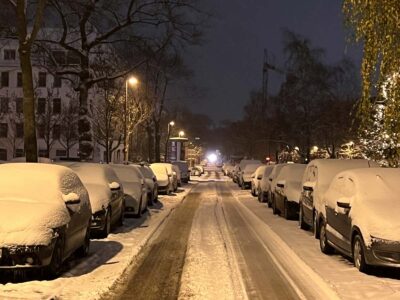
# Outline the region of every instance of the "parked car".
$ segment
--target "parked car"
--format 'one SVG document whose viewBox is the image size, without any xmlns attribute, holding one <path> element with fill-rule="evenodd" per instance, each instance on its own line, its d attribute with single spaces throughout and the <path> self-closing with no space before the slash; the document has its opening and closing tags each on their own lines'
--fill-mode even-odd
<svg viewBox="0 0 400 300">
<path fill-rule="evenodd" d="M 114 171 L 118 177 L 124 188 L 124 203 L 125 215 L 133 215 L 139 218 L 147 209 L 148 200 L 147 197 L 147 189 L 144 178 L 137 166 L 131 165 L 113 164 L 109 164 Z"/>
<path fill-rule="evenodd" d="M 277 180 L 276 180 L 282 168 L 287 165 L 287 163 L 284 163 L 280 164 L 275 164 L 268 178 L 269 182 L 269 188 L 267 192 L 267 201 L 268 207 L 272 207 L 273 200 L 274 194 L 273 192 L 275 188 Z"/>
<path fill-rule="evenodd" d="M 190 169 L 190 175 L 193 176 L 201 176 L 201 170 L 199 169 L 195 166 L 191 168 Z"/>
<path fill-rule="evenodd" d="M 164 193 L 168 195 L 172 193 L 174 188 L 172 183 L 173 177 L 172 179 L 173 174 L 168 172 L 167 167 L 163 164 L 159 163 L 155 163 L 150 165 L 151 170 L 153 171 L 156 176 L 157 180 L 158 189 L 158 193 Z"/>
<path fill-rule="evenodd" d="M 223 174 L 226 176 L 229 176 L 229 171 L 233 169 L 234 166 L 231 163 L 227 162 L 228 163 L 224 163 L 222 167 Z"/>
<path fill-rule="evenodd" d="M 267 165 L 263 172 L 262 177 L 259 183 L 259 186 L 257 194 L 258 196 L 258 200 L 261 202 L 267 202 L 268 200 L 268 192 L 270 188 L 270 183 L 269 176 L 273 170 L 275 165 Z"/>
<path fill-rule="evenodd" d="M 200 175 L 203 175 L 205 172 L 204 166 L 200 164 L 201 165 L 195 165 L 196 168 L 200 170 Z"/>
<path fill-rule="evenodd" d="M 167 170 L 168 175 L 170 178 L 172 185 L 172 191 L 174 192 L 177 190 L 178 186 L 178 179 L 177 175 L 178 175 L 174 170 L 173 165 L 170 163 L 154 163 L 150 166 L 157 165 L 164 166 Z"/>
<path fill-rule="evenodd" d="M 238 165 L 238 170 L 236 175 L 237 177 L 237 182 L 240 188 L 243 184 L 243 174 L 246 167 L 246 165 L 252 164 L 253 165 L 261 165 L 262 163 L 258 160 L 252 160 L 242 159 Z M 248 181 L 250 185 L 251 176 L 252 172 L 249 177 L 250 177 L 250 181 L 249 179 Z M 247 176 L 249 174 L 246 174 L 246 178 Z"/>
<path fill-rule="evenodd" d="M 140 165 L 136 165 L 144 177 L 146 186 L 147 188 L 147 194 L 148 204 L 151 205 L 158 201 L 158 185 L 156 176 L 150 167 L 150 166 L 143 164 L 138 164 Z"/>
<path fill-rule="evenodd" d="M 274 196 L 272 199 L 272 208 L 274 214 L 283 214 L 283 217 L 287 219 L 291 219 L 297 216 L 299 208 L 299 201 L 302 189 L 302 179 L 307 165 L 301 164 L 288 164 L 282 168 L 278 175 L 276 180 L 276 184 L 274 192 Z"/>
<path fill-rule="evenodd" d="M 232 172 L 232 179 L 234 183 L 238 183 L 239 177 L 240 167 L 238 163 L 237 166 L 236 164 Z"/>
<path fill-rule="evenodd" d="M 312 227 L 315 237 L 319 238 L 319 223 L 325 213 L 325 208 L 322 199 L 331 182 L 335 175 L 342 171 L 358 168 L 378 167 L 378 164 L 372 161 L 361 159 L 353 159 L 349 160 L 341 159 L 317 159 L 310 162 L 307 166 L 302 181 L 302 191 L 299 206 L 299 224 L 301 228 L 306 230 Z"/>
<path fill-rule="evenodd" d="M 242 189 L 252 188 L 251 187 L 252 176 L 257 169 L 259 167 L 263 164 L 260 163 L 248 163 L 250 164 L 246 164 L 239 176 L 239 187 L 240 185 Z"/>
<path fill-rule="evenodd" d="M 260 186 L 260 181 L 261 181 L 265 170 L 267 166 L 265 165 L 261 165 L 263 166 L 259 166 L 256 170 L 251 176 L 251 194 L 255 197 L 257 197 L 259 188 Z"/>
<path fill-rule="evenodd" d="M 186 161 L 177 161 L 172 163 L 172 164 L 178 166 L 181 173 L 181 181 L 184 183 L 188 183 L 190 179 L 190 174 L 188 164 Z"/>
<path fill-rule="evenodd" d="M 21 163 L 17 164 L 0 164 L 0 271 L 23 270 L 35 268 L 43 269 L 47 277 L 53 277 L 59 274 L 61 266 L 65 260 L 75 253 L 79 256 L 86 256 L 89 252 L 91 220 L 91 208 L 88 193 L 78 176 L 70 169 L 62 166 L 37 163 Z"/>
<path fill-rule="evenodd" d="M 172 168 L 174 173 L 176 174 L 177 182 L 177 187 L 182 185 L 181 171 L 180 170 L 178 166 L 173 164 L 172 163 Z"/>
<path fill-rule="evenodd" d="M 362 272 L 368 271 L 370 265 L 400 268 L 400 220 L 399 216 L 400 206 L 400 169 L 378 168 L 346 170 L 336 175 L 332 181 L 324 197 L 324 203 L 326 207 L 326 217 L 319 223 L 320 229 L 320 245 L 321 251 L 327 254 L 331 253 L 333 248 L 345 255 L 353 258 L 355 267 Z"/>
<path fill-rule="evenodd" d="M 88 191 L 92 210 L 92 218 L 91 231 L 95 237 L 106 238 L 110 232 L 112 227 L 123 225 L 124 213 L 124 194 L 123 187 L 118 177 L 109 165 L 96 163 L 74 162 L 58 162 L 58 164 L 69 167 L 71 169 L 77 174 Z"/>
</svg>

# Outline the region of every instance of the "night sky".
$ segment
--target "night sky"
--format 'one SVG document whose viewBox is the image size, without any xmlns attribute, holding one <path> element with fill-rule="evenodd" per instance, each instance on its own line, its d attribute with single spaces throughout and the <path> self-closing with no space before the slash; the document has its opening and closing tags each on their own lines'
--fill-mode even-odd
<svg viewBox="0 0 400 300">
<path fill-rule="evenodd" d="M 194 72 L 193 84 L 197 87 L 195 95 L 187 96 L 186 103 L 196 108 L 196 112 L 207 114 L 217 122 L 226 119 L 239 119 L 242 115 L 242 109 L 248 99 L 250 90 L 261 88 L 262 78 L 263 49 L 266 47 L 270 53 L 274 55 L 276 66 L 284 67 L 284 56 L 282 52 L 282 30 L 286 28 L 310 39 L 313 45 L 326 49 L 326 62 L 336 63 L 344 56 L 350 56 L 355 62 L 358 68 L 361 57 L 360 51 L 353 45 L 346 44 L 346 33 L 343 23 L 341 9 L 342 1 L 336 0 L 211 0 L 204 0 L 205 8 L 214 15 L 209 24 L 209 29 L 206 30 L 203 45 L 188 52 L 187 61 L 189 66 Z M 270 73 L 270 94 L 276 93 L 283 78 L 280 74 Z"/>
</svg>

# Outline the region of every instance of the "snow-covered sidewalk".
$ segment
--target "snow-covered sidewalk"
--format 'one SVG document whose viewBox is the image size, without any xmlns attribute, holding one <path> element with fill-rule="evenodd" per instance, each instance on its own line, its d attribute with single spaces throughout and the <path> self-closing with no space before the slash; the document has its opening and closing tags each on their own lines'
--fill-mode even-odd
<svg viewBox="0 0 400 300">
<path fill-rule="evenodd" d="M 141 219 L 125 219 L 125 225 L 117 229 L 106 239 L 92 240 L 90 252 L 89 256 L 79 261 L 71 262 L 72 266 L 60 278 L 53 280 L 30 281 L 19 283 L 14 283 L 0 284 L 0 299 L 98 299 L 105 293 L 109 291 L 129 266 L 135 263 L 135 259 L 142 248 L 151 237 L 157 230 L 176 205 L 181 202 L 195 184 L 191 183 L 180 188 L 176 194 L 171 196 L 159 196 L 160 201 L 154 206 Z"/>
</svg>

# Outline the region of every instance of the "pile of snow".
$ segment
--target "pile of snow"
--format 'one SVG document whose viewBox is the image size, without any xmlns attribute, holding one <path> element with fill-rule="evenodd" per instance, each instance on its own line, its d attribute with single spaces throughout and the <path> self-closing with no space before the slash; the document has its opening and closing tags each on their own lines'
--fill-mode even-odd
<svg viewBox="0 0 400 300">
<path fill-rule="evenodd" d="M 342 172 L 336 175 L 324 197 L 324 201 L 331 207 L 337 209 L 337 201 L 349 203 L 351 207 L 349 214 L 353 224 L 359 227 L 367 244 L 371 243 L 371 236 L 387 240 L 400 242 L 400 220 L 399 216 L 400 206 L 400 169 L 378 168 L 373 168 L 367 169 L 355 169 Z"/>
<path fill-rule="evenodd" d="M 64 201 L 65 196 L 73 192 L 77 193 L 83 202 L 88 202 L 88 198 L 87 193 L 80 180 L 70 169 L 60 166 L 45 164 L 37 164 L 22 163 L 20 164 L 6 164 L 0 165 L 0 246 L 23 245 L 48 245 L 53 237 L 53 229 L 67 224 L 70 220 L 70 215 Z"/>
</svg>

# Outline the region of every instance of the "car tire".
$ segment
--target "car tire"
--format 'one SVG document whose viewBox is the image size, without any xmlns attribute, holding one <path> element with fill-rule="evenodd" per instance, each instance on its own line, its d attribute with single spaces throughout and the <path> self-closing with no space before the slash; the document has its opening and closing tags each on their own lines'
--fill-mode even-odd
<svg viewBox="0 0 400 300">
<path fill-rule="evenodd" d="M 326 233 L 326 224 L 325 222 L 321 222 L 320 225 L 320 231 L 319 229 L 320 235 L 320 241 L 319 239 L 320 248 L 321 252 L 325 254 L 331 254 L 334 252 L 334 248 L 330 245 L 329 246 L 328 239 Z"/>
<path fill-rule="evenodd" d="M 287 199 L 285 197 L 284 202 L 284 208 L 283 217 L 287 220 L 289 220 L 291 217 L 289 206 Z"/>
<path fill-rule="evenodd" d="M 46 267 L 45 273 L 45 277 L 49 279 L 53 279 L 60 275 L 63 259 L 64 242 L 64 238 L 63 234 L 60 234 L 56 241 L 53 251 L 50 264 Z"/>
<path fill-rule="evenodd" d="M 319 225 L 317 221 L 317 214 L 314 210 L 313 217 L 313 234 L 315 239 L 319 239 Z"/>
<path fill-rule="evenodd" d="M 142 197 L 139 202 L 138 212 L 135 214 L 136 219 L 137 218 L 141 218 L 142 214 Z"/>
<path fill-rule="evenodd" d="M 368 272 L 369 268 L 365 260 L 365 246 L 361 236 L 358 234 L 356 234 L 353 240 L 353 245 L 352 250 L 354 266 L 361 272 L 365 273 Z"/>
<path fill-rule="evenodd" d="M 303 217 L 303 210 L 302 205 L 300 202 L 299 213 L 299 227 L 304 230 L 308 230 L 309 228 L 308 224 L 305 223 Z"/>
<path fill-rule="evenodd" d="M 78 249 L 76 253 L 78 257 L 82 258 L 87 256 L 89 254 L 90 242 L 90 223 L 86 231 L 84 242 L 84 244 L 79 248 Z"/>
<path fill-rule="evenodd" d="M 111 213 L 110 209 L 108 209 L 105 218 L 105 222 L 104 227 L 100 232 L 99 237 L 102 238 L 107 238 L 111 230 Z"/>
<path fill-rule="evenodd" d="M 274 215 L 280 214 L 279 213 L 279 211 L 276 206 L 276 202 L 274 197 L 272 197 L 272 211 Z"/>
</svg>

